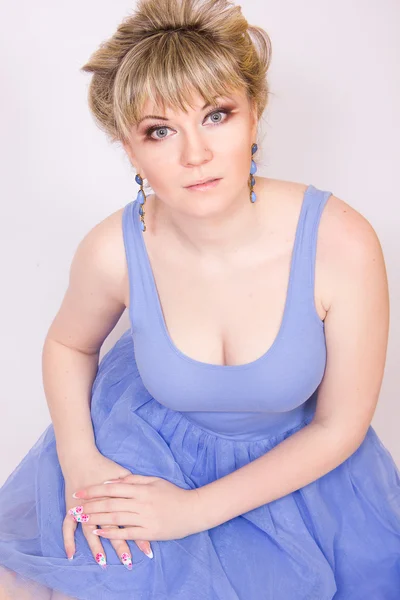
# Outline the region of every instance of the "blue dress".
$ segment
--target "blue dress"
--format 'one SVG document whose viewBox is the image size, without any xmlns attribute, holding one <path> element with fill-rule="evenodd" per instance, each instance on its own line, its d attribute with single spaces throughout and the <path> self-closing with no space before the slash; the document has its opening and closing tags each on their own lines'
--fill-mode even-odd
<svg viewBox="0 0 400 600">
<path fill-rule="evenodd" d="M 104 572 L 95 561 L 78 524 L 76 532 L 76 553 L 72 562 L 65 555 L 61 525 L 65 516 L 64 481 L 57 456 L 53 426 L 49 426 L 0 489 L 0 572 L 15 571 L 20 590 L 31 591 L 33 600 L 48 600 L 47 590 L 59 590 L 69 597 L 84 600 L 400 600 L 400 475 L 391 455 L 370 425 L 363 443 L 347 460 L 319 479 L 279 499 L 256 508 L 214 528 L 177 540 L 151 541 L 154 557 L 150 560 L 129 540 L 134 569 L 127 571 L 107 539 L 102 539 L 109 567 Z M 123 233 L 129 274 L 130 296 L 130 328 L 101 360 L 93 385 L 91 411 L 97 447 L 101 453 L 134 473 L 161 477 L 185 489 L 203 486 L 258 458 L 311 421 L 326 363 L 324 324 L 314 306 L 314 281 L 317 234 L 321 214 L 331 193 L 309 186 L 305 192 L 294 243 L 286 302 L 278 336 L 264 355 L 249 364 L 229 366 L 208 364 L 189 358 L 174 345 L 166 326 L 139 219 L 139 204 L 137 199 L 124 206 Z"/>
</svg>

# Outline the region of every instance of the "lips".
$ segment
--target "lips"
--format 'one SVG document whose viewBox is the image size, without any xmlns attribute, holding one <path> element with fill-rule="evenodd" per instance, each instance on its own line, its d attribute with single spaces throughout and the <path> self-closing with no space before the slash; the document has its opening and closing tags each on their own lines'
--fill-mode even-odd
<svg viewBox="0 0 400 600">
<path fill-rule="evenodd" d="M 219 178 L 216 178 L 211 177 L 206 179 L 198 181 L 197 181 L 185 187 L 191 187 L 197 185 L 205 184 L 205 183 L 213 181 Z"/>
</svg>

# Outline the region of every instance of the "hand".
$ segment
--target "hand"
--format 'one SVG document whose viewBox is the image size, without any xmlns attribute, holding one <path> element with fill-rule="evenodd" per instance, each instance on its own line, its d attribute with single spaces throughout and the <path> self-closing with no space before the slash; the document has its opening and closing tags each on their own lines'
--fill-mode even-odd
<svg viewBox="0 0 400 600">
<path fill-rule="evenodd" d="M 100 485 L 93 485 L 75 490 L 77 496 L 81 501 L 78 505 L 84 514 L 89 515 L 89 523 L 105 522 L 125 527 L 121 529 L 100 530 L 99 535 L 111 540 L 166 540 L 179 539 L 206 529 L 204 513 L 201 509 L 200 496 L 197 489 L 186 490 L 179 487 L 162 478 L 131 474 L 116 482 Z"/>
<path fill-rule="evenodd" d="M 73 468 L 64 475 L 65 487 L 66 515 L 63 522 L 63 535 L 66 552 L 69 558 L 73 556 L 76 550 L 75 543 L 75 531 L 78 524 L 67 511 L 77 505 L 77 500 L 73 498 L 73 493 L 81 488 L 101 483 L 111 478 L 122 477 L 131 474 L 129 470 L 119 465 L 97 451 L 87 457 L 80 463 L 75 463 Z M 83 533 L 86 539 L 95 559 L 99 563 L 104 561 L 97 555 L 102 554 L 105 559 L 106 554 L 99 538 L 91 533 L 100 524 L 106 528 L 114 528 L 118 531 L 118 527 L 104 520 L 93 523 L 81 522 Z M 126 542 L 116 540 L 112 545 L 123 563 L 129 568 L 130 549 Z M 151 551 L 150 542 L 141 538 L 134 541 L 141 550 L 147 555 Z"/>
</svg>

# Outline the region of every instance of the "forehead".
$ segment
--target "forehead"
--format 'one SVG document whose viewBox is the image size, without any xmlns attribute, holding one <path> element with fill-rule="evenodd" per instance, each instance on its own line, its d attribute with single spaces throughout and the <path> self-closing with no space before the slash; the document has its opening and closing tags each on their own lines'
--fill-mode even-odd
<svg viewBox="0 0 400 600">
<path fill-rule="evenodd" d="M 179 107 L 168 105 L 160 98 L 156 102 L 148 98 L 143 103 L 141 111 L 143 115 L 150 114 L 156 114 L 160 115 L 164 114 L 173 115 L 177 115 L 181 113 L 181 109 Z M 208 103 L 202 95 L 196 91 L 197 92 L 192 92 L 186 96 L 186 103 L 185 107 L 186 111 L 200 111 L 207 107 Z M 227 94 L 221 95 L 215 94 L 215 101 L 233 101 L 239 105 L 245 103 L 247 99 L 244 91 L 232 91 Z"/>
</svg>

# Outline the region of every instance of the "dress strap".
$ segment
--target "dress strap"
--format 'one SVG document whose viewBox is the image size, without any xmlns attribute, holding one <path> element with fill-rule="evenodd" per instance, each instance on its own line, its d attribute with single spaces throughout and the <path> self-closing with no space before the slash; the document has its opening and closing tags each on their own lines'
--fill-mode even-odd
<svg viewBox="0 0 400 600">
<path fill-rule="evenodd" d="M 124 208 L 122 216 L 122 221 L 123 237 L 127 263 L 129 283 L 129 314 L 132 332 L 142 322 L 146 315 L 149 300 L 152 291 L 146 258 L 144 254 L 142 245 L 143 241 L 139 236 L 143 234 L 140 229 L 140 225 L 138 221 L 140 217 L 137 209 L 138 207 L 136 201 L 132 199 Z"/>
<path fill-rule="evenodd" d="M 321 323 L 322 323 L 315 309 L 315 272 L 317 245 L 319 225 L 323 210 L 332 192 L 321 190 L 312 185 L 309 185 L 304 195 L 303 203 L 297 228 L 297 233 L 293 250 L 292 281 L 292 294 L 293 298 L 292 303 L 304 316 L 303 307 L 306 312 L 311 310 Z"/>
</svg>

